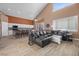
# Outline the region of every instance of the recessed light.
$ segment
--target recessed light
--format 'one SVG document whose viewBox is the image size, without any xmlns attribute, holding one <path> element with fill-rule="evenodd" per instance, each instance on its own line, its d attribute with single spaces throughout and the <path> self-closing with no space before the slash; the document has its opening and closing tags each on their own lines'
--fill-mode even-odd
<svg viewBox="0 0 79 59">
<path fill-rule="evenodd" d="M 9 12 L 11 9 L 8 9 Z"/>
</svg>

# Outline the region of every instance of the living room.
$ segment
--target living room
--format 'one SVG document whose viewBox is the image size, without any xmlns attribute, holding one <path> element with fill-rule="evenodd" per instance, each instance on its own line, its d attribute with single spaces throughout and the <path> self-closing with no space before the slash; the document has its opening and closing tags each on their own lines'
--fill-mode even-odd
<svg viewBox="0 0 79 59">
<path fill-rule="evenodd" d="M 12 4 L 14 3 L 10 4 L 5 3 L 1 4 L 0 5 L 0 11 L 1 9 L 0 16 L 0 22 L 1 20 L 0 27 L 0 39 L 1 37 L 0 44 L 1 44 L 0 47 L 0 55 L 12 55 L 33 56 L 33 55 L 36 56 L 36 55 L 41 56 L 55 56 L 53 55 L 58 56 L 78 56 L 79 54 L 79 49 L 78 45 L 79 47 L 78 41 L 79 43 L 79 7 L 78 9 L 79 5 L 78 3 L 71 4 L 73 3 L 32 3 L 26 4 L 28 3 L 22 4 L 24 3 L 17 4 L 19 3 Z M 16 11 L 15 9 L 16 7 Z"/>
</svg>

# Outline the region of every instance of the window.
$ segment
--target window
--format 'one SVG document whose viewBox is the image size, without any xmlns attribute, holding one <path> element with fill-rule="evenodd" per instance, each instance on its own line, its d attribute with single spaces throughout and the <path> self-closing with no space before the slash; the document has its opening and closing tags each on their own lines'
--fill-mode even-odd
<svg viewBox="0 0 79 59">
<path fill-rule="evenodd" d="M 73 17 L 68 17 L 60 19 L 53 20 L 53 25 L 52 26 L 54 30 L 62 30 L 73 31 L 77 31 L 78 29 L 78 21 L 77 16 L 71 16 Z"/>
<path fill-rule="evenodd" d="M 68 6 L 72 5 L 72 3 L 53 3 L 53 11 L 56 11 L 64 8 Z"/>
</svg>

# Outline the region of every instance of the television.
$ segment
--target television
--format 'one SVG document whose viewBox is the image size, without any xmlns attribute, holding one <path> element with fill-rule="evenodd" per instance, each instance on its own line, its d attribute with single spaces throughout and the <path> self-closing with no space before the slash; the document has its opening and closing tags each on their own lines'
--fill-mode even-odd
<svg viewBox="0 0 79 59">
<path fill-rule="evenodd" d="M 12 28 L 13 30 L 17 30 L 18 28 L 18 26 L 17 25 L 13 25 Z"/>
</svg>

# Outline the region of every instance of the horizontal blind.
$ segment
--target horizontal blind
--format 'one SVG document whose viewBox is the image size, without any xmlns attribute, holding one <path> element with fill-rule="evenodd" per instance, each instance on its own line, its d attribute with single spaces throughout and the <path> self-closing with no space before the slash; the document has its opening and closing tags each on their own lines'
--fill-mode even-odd
<svg viewBox="0 0 79 59">
<path fill-rule="evenodd" d="M 73 31 L 77 31 L 78 27 L 78 17 L 76 16 L 71 16 L 73 17 L 68 17 L 60 19 L 54 20 L 53 23 L 53 29 L 56 30 L 62 30 Z"/>
</svg>

